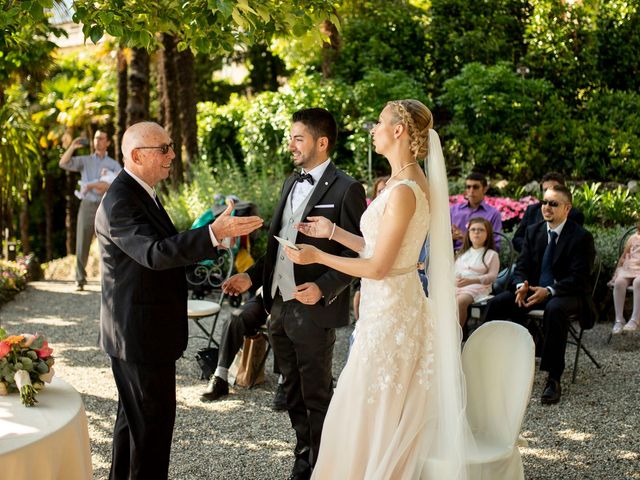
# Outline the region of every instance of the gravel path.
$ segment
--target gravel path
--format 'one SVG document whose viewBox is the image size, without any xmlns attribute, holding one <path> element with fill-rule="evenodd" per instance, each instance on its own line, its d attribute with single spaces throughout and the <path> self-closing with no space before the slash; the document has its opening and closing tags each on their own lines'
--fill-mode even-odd
<svg viewBox="0 0 640 480">
<path fill-rule="evenodd" d="M 598 371 L 583 354 L 576 384 L 570 385 L 571 366 L 567 370 L 563 383 L 563 398 L 559 405 L 542 408 L 539 398 L 545 377 L 537 372 L 532 396 L 521 433 L 530 444 L 522 450 L 526 479 L 594 479 L 640 479 L 640 336 L 615 338 L 610 345 L 606 343 L 610 325 L 600 324 L 585 334 L 585 342 L 604 367 Z M 226 401 L 203 404 L 198 399 L 206 384 L 199 379 L 199 370 L 193 357 L 204 341 L 192 338 L 185 356 L 177 362 L 178 407 L 171 462 L 170 478 L 178 480 L 207 479 L 282 479 L 287 477 L 292 461 L 293 434 L 286 413 L 270 410 L 276 378 L 271 372 L 272 358 L 267 363 L 267 382 L 253 389 L 234 388 Z M 88 417 L 95 480 L 107 478 L 111 451 L 111 435 L 117 404 L 116 392 L 107 357 L 96 345 L 99 309 L 99 285 L 92 281 L 85 292 L 75 292 L 73 282 L 33 282 L 10 303 L 0 307 L 0 324 L 11 333 L 43 331 L 55 351 L 57 375 L 69 382 L 82 394 Z M 350 327 L 338 330 L 333 369 L 338 373 L 344 361 Z M 572 365 L 574 347 L 568 346 L 567 364 Z"/>
</svg>

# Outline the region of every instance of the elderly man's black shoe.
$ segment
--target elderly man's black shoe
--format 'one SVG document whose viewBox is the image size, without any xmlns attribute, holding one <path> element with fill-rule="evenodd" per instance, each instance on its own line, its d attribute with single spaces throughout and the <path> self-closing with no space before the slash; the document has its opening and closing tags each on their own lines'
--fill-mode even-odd
<svg viewBox="0 0 640 480">
<path fill-rule="evenodd" d="M 204 394 L 201 395 L 200 400 L 204 402 L 208 402 L 217 400 L 222 397 L 228 395 L 229 391 L 229 387 L 228 382 L 217 376 L 212 376 L 208 384 Z"/>
<path fill-rule="evenodd" d="M 546 405 L 554 404 L 558 403 L 561 397 L 561 389 L 560 382 L 551 378 L 548 378 L 546 386 L 541 397 L 541 404 Z"/>
</svg>

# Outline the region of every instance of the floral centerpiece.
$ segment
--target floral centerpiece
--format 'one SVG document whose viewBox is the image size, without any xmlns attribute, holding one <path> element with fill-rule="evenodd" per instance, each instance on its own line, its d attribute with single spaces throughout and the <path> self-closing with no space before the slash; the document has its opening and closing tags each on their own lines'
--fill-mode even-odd
<svg viewBox="0 0 640 480">
<path fill-rule="evenodd" d="M 22 403 L 26 406 L 32 406 L 37 403 L 36 394 L 44 387 L 44 383 L 50 383 L 54 373 L 53 367 L 54 363 L 53 350 L 49 347 L 46 339 L 41 334 L 34 334 L 8 335 L 4 329 L 0 328 L 0 396 L 16 391 L 20 393 Z"/>
</svg>

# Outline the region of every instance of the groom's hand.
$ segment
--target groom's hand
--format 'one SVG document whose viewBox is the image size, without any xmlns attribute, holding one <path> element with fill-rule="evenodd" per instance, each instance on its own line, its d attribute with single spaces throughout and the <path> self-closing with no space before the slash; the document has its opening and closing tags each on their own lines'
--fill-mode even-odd
<svg viewBox="0 0 640 480">
<path fill-rule="evenodd" d="M 300 285 L 296 286 L 296 292 L 293 293 L 293 297 L 301 303 L 309 305 L 313 305 L 317 303 L 322 297 L 322 293 L 316 283 L 311 282 L 307 282 Z"/>
<path fill-rule="evenodd" d="M 261 227 L 264 221 L 258 216 L 240 217 L 231 216 L 234 206 L 235 205 L 231 202 L 222 214 L 217 217 L 210 227 L 216 239 L 220 242 L 223 238 L 230 237 L 236 237 L 246 235 Z"/>
</svg>

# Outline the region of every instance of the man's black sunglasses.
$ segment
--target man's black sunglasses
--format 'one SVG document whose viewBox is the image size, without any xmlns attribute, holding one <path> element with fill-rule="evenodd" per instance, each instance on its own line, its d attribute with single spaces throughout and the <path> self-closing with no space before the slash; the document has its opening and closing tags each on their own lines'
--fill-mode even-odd
<svg viewBox="0 0 640 480">
<path fill-rule="evenodd" d="M 160 150 L 162 154 L 166 155 L 169 151 L 170 149 L 172 150 L 174 149 L 174 145 L 175 144 L 171 143 L 169 144 L 165 144 L 160 146 L 140 147 L 136 147 L 136 149 L 158 149 Z"/>
<path fill-rule="evenodd" d="M 543 205 L 549 205 L 549 206 L 554 208 L 557 207 L 562 204 L 556 201 L 552 200 L 542 200 L 541 203 Z"/>
</svg>

